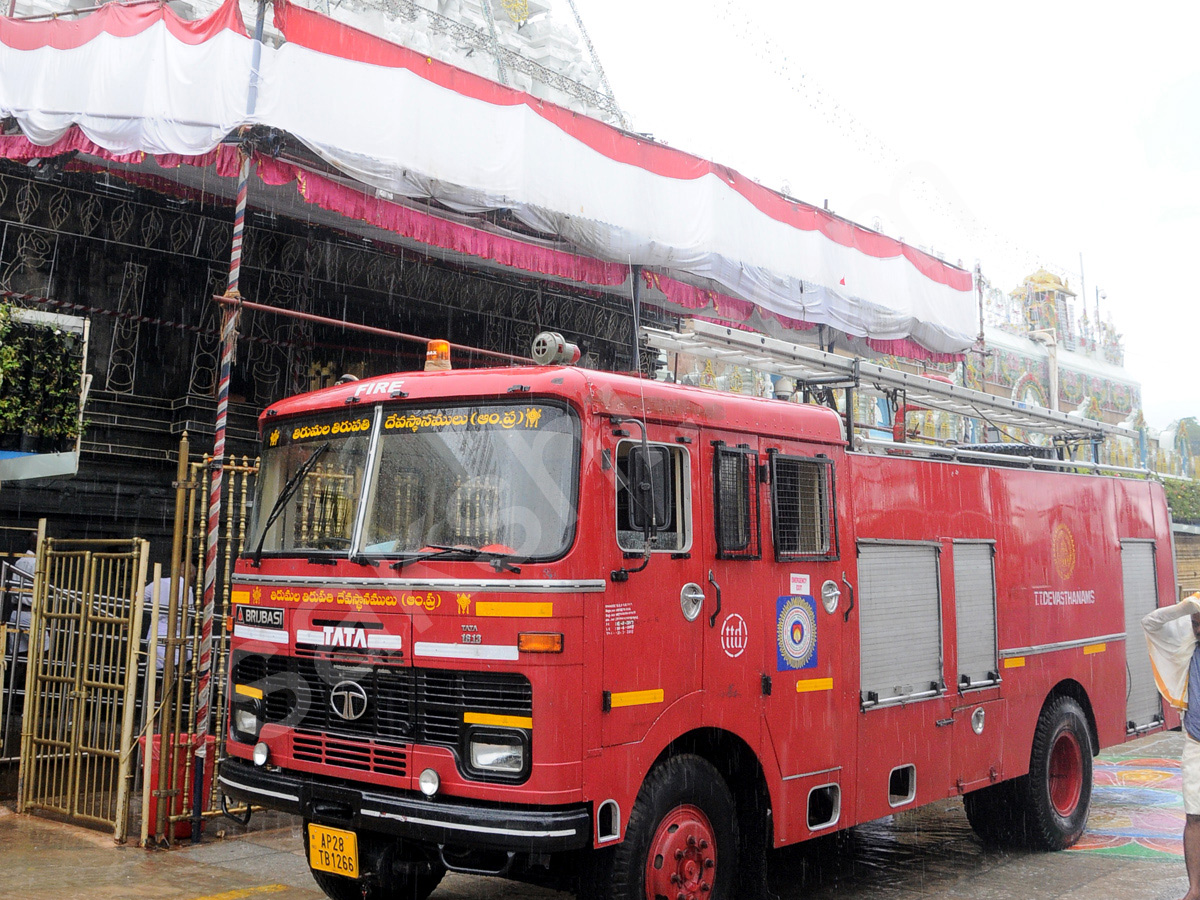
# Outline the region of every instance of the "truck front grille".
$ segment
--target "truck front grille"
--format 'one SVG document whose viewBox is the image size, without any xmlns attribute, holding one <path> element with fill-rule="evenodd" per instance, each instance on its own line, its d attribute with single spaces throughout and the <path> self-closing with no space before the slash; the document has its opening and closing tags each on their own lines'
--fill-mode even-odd
<svg viewBox="0 0 1200 900">
<path fill-rule="evenodd" d="M 401 745 L 420 743 L 460 748 L 464 731 L 464 713 L 471 711 L 522 717 L 532 717 L 532 689 L 527 677 L 514 673 L 490 673 L 374 665 L 356 665 L 326 659 L 235 653 L 233 683 L 249 685 L 263 690 L 266 721 L 290 726 L 300 732 Z M 361 717 L 348 720 L 335 711 L 332 692 L 340 686 L 354 694 L 354 686 L 362 687 L 367 699 Z"/>
</svg>

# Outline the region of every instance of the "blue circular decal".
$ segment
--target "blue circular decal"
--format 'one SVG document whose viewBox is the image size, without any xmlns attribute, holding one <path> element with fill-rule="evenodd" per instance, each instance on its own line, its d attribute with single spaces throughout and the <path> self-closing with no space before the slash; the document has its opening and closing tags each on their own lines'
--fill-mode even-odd
<svg viewBox="0 0 1200 900">
<path fill-rule="evenodd" d="M 798 669 L 808 667 L 814 660 L 816 648 L 816 626 L 814 609 L 804 598 L 796 596 L 789 599 L 779 612 L 777 623 L 777 642 L 781 659 L 788 667 Z"/>
</svg>

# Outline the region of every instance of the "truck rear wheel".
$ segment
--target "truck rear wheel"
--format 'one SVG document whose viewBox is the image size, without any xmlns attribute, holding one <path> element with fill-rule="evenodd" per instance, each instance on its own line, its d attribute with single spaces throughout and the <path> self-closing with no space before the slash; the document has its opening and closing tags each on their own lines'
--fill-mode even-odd
<svg viewBox="0 0 1200 900">
<path fill-rule="evenodd" d="M 1085 714 L 1077 702 L 1069 697 L 1058 697 L 1043 711 L 1035 733 L 1029 774 L 1019 782 L 1024 818 L 1025 841 L 1035 849 L 1058 850 L 1072 846 L 1083 833 L 1088 815 L 1092 786 L 1092 756 L 1090 735 Z"/>
<path fill-rule="evenodd" d="M 332 900 L 363 900 L 364 896 L 370 900 L 426 900 L 439 885 L 446 871 L 440 860 L 412 857 L 403 852 L 398 843 L 377 835 L 359 834 L 359 840 L 363 869 L 367 874 L 360 878 L 348 878 L 309 867 L 310 871 L 319 888 Z"/>
<path fill-rule="evenodd" d="M 738 865 L 736 814 L 733 798 L 722 776 L 710 762 L 691 754 L 671 758 L 652 771 L 640 790 L 631 813 L 624 841 L 615 848 L 607 863 L 607 886 L 600 886 L 599 896 L 622 900 L 732 900 Z"/>
</svg>

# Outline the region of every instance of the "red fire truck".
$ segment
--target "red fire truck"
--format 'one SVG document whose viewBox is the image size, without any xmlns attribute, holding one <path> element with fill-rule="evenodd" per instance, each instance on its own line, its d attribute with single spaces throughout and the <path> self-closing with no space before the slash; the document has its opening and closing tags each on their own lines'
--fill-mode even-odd
<svg viewBox="0 0 1200 900">
<path fill-rule="evenodd" d="M 560 365 L 384 375 L 276 403 L 261 418 L 263 446 L 253 529 L 234 574 L 229 736 L 219 784 L 229 796 L 304 817 L 309 865 L 330 897 L 427 897 L 448 869 L 572 885 L 582 896 L 645 900 L 749 897 L 761 884 L 765 851 L 959 794 L 974 829 L 987 839 L 1018 836 L 1039 848 L 1066 848 L 1080 837 L 1088 812 L 1095 752 L 1164 723 L 1136 620 L 1175 593 L 1169 515 L 1161 485 L 1150 480 L 1061 471 L 1052 461 L 862 440 L 838 411 Z M 971 392 L 938 383 L 939 396 L 961 399 Z"/>
</svg>

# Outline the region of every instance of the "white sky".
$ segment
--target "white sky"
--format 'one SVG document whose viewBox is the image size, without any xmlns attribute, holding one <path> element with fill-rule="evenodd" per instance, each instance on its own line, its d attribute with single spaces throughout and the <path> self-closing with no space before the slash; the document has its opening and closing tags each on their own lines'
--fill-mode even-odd
<svg viewBox="0 0 1200 900">
<path fill-rule="evenodd" d="M 1200 8 L 1196 2 L 1125 5 L 1093 3 L 807 2 L 803 0 L 575 0 L 618 100 L 636 128 L 684 150 L 717 160 L 778 189 L 871 226 L 878 218 L 886 233 L 942 252 L 949 261 L 982 262 L 985 277 L 1008 292 L 1040 264 L 1067 277 L 1078 293 L 1081 252 L 1091 316 L 1097 287 L 1107 293 L 1100 310 L 1125 335 L 1126 369 L 1142 382 L 1144 413 L 1153 427 L 1200 411 L 1193 345 L 1200 336 L 1200 289 L 1191 271 L 1200 245 Z"/>
</svg>

